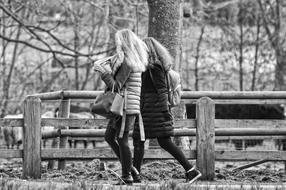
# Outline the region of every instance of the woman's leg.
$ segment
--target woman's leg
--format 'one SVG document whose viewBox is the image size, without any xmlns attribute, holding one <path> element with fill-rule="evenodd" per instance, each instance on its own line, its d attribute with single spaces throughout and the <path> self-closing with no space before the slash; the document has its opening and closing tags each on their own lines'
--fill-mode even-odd
<svg viewBox="0 0 286 190">
<path fill-rule="evenodd" d="M 157 138 L 159 145 L 173 156 L 183 167 L 186 171 L 185 176 L 186 174 L 186 181 L 190 183 L 192 183 L 198 179 L 201 175 L 200 171 L 194 168 L 186 158 L 182 151 L 173 143 L 170 137 L 163 137 L 161 138 Z"/>
<path fill-rule="evenodd" d="M 187 159 L 181 150 L 172 142 L 171 137 L 159 137 L 161 138 L 157 138 L 158 142 L 161 147 L 172 155 L 183 167 L 186 171 L 190 170 L 193 166 L 191 164 Z"/>
<path fill-rule="evenodd" d="M 128 131 L 123 133 L 123 138 L 118 138 L 118 139 L 120 154 L 122 169 L 122 177 L 127 176 L 129 175 L 131 171 L 132 159 L 131 151 L 129 147 L 128 138 L 129 133 Z"/>
<path fill-rule="evenodd" d="M 141 172 L 141 166 L 143 161 L 145 148 L 144 145 L 145 141 L 141 141 L 140 138 L 140 137 L 136 138 L 133 138 L 134 152 L 133 164 L 136 169 L 137 169 L 140 174 Z"/>
<path fill-rule="evenodd" d="M 120 155 L 122 167 L 122 175 L 123 179 L 125 177 L 131 176 L 132 157 L 132 156 L 128 141 L 129 131 L 129 129 L 133 127 L 135 122 L 136 115 L 126 115 L 125 130 L 122 138 L 117 137 L 117 139 L 119 146 Z"/>
<path fill-rule="evenodd" d="M 109 145 L 119 159 L 120 161 L 120 155 L 119 146 L 116 140 L 116 127 L 113 125 L 116 125 L 116 121 L 115 119 L 111 119 L 108 124 L 107 127 L 105 134 L 105 140 Z"/>
<path fill-rule="evenodd" d="M 117 141 L 116 136 L 118 133 L 117 129 L 119 129 L 121 125 L 121 119 L 119 118 L 115 118 L 117 119 L 111 119 L 108 124 L 107 127 L 105 134 L 105 140 L 109 145 L 113 151 L 119 159 L 120 163 L 121 162 L 120 155 L 119 145 Z M 138 174 L 138 170 L 137 172 L 136 168 L 132 167 L 131 169 L 133 174 Z"/>
</svg>

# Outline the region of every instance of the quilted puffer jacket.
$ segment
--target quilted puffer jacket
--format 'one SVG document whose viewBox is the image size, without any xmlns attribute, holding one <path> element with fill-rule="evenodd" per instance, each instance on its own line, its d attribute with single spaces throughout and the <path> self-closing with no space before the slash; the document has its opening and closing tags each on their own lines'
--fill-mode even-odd
<svg viewBox="0 0 286 190">
<path fill-rule="evenodd" d="M 123 95 L 126 88 L 127 97 L 126 108 L 126 114 L 139 114 L 140 112 L 140 105 L 141 83 L 141 72 L 134 72 L 133 73 L 132 68 L 128 67 L 126 63 L 124 62 L 123 62 L 114 74 L 114 76 L 109 72 L 107 72 L 103 73 L 101 77 L 102 79 L 106 84 L 109 89 L 113 89 L 112 88 L 114 84 L 114 89 L 115 91 L 119 91 Z"/>
</svg>

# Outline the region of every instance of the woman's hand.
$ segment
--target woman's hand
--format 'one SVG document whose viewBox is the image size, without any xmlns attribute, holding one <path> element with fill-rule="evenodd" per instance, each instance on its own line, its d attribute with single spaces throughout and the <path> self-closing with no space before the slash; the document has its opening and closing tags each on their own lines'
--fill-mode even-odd
<svg viewBox="0 0 286 190">
<path fill-rule="evenodd" d="M 100 72 L 101 74 L 105 72 L 104 66 L 103 68 L 100 63 L 94 63 L 93 70 L 96 72 Z"/>
<path fill-rule="evenodd" d="M 100 59 L 95 62 L 94 63 L 93 70 L 99 72 L 103 73 L 106 72 L 111 72 L 111 60 L 114 59 L 114 56 L 110 56 L 108 57 L 107 57 Z"/>
</svg>

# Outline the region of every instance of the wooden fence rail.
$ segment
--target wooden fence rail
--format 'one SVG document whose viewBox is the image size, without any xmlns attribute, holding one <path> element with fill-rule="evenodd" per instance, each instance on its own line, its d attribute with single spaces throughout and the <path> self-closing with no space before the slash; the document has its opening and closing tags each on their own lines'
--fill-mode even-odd
<svg viewBox="0 0 286 190">
<path fill-rule="evenodd" d="M 0 150 L 0 158 L 23 158 L 23 178 L 41 178 L 41 160 L 47 160 L 60 159 L 59 169 L 64 169 L 65 160 L 97 159 L 117 159 L 109 148 L 105 149 L 101 148 L 89 149 L 66 149 L 66 142 L 68 137 L 103 137 L 105 129 L 93 129 L 95 126 L 100 127 L 106 126 L 108 120 L 102 119 L 68 119 L 69 115 L 70 99 L 93 99 L 101 92 L 89 91 L 60 91 L 50 93 L 38 94 L 27 97 L 24 103 L 24 119 L 0 119 L 0 127 L 13 127 L 20 126 L 24 127 L 23 150 Z M 196 137 L 196 150 L 183 150 L 188 159 L 196 159 L 196 165 L 202 171 L 203 179 L 209 180 L 213 180 L 214 176 L 215 161 L 225 160 L 240 161 L 264 159 L 274 161 L 286 161 L 286 152 L 282 151 L 219 151 L 215 150 L 215 138 L 221 136 L 281 136 L 286 135 L 286 120 L 239 120 L 235 119 L 223 120 L 215 120 L 215 103 L 253 103 L 257 104 L 274 103 L 286 103 L 286 92 L 282 92 L 183 92 L 183 99 L 192 103 L 196 103 L 196 119 L 184 119 L 175 121 L 175 136 L 191 136 Z M 41 119 L 41 101 L 56 99 L 61 99 L 60 114 L 60 118 L 46 118 Z M 168 153 L 162 150 L 150 149 L 146 150 L 145 159 L 169 159 L 172 157 Z M 50 138 L 53 137 L 60 137 L 60 148 L 45 149 L 41 149 L 41 138 Z M 54 126 L 58 129 L 50 132 L 41 134 L 41 126 Z M 83 129 L 76 129 L 80 126 Z"/>
</svg>

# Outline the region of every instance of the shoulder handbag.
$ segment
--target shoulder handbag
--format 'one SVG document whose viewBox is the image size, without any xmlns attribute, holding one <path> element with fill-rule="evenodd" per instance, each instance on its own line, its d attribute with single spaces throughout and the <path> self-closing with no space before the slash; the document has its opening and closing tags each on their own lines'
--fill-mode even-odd
<svg viewBox="0 0 286 190">
<path fill-rule="evenodd" d="M 111 118 L 115 116 L 121 116 L 123 115 L 124 101 L 124 97 L 119 94 L 118 92 L 114 92 L 114 86 L 113 84 L 112 91 L 108 91 L 98 95 L 95 101 L 91 106 L 91 111 L 93 114 L 97 114 L 103 116 L 107 118 Z"/>
</svg>

